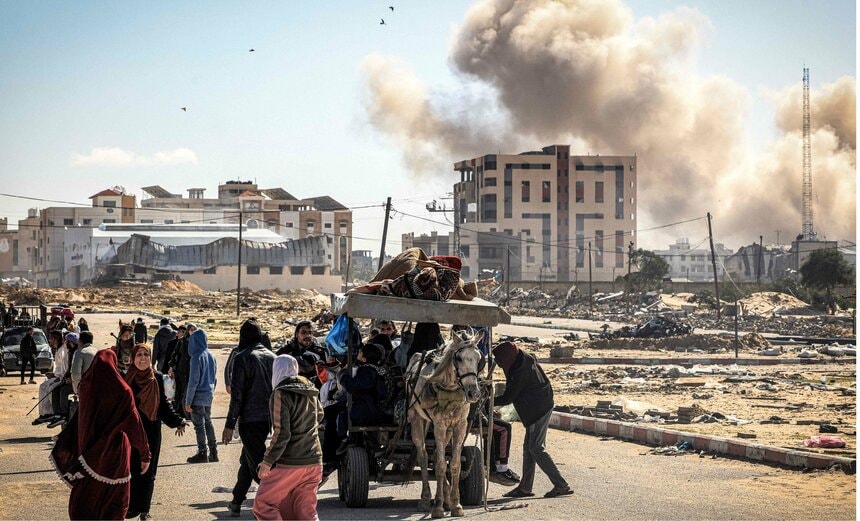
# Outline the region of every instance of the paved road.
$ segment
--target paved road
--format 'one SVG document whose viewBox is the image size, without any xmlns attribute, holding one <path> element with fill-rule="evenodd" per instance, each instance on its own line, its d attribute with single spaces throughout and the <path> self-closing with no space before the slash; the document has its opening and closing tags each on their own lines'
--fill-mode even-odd
<svg viewBox="0 0 860 521">
<path fill-rule="evenodd" d="M 536 499 L 526 502 L 500 499 L 505 488 L 490 484 L 490 508 L 527 504 L 525 508 L 486 512 L 481 508 L 467 508 L 467 516 L 503 520 L 536 519 L 810 519 L 855 519 L 856 486 L 853 477 L 838 473 L 801 473 L 742 462 L 693 456 L 671 457 L 647 455 L 648 447 L 573 433 L 550 431 L 547 441 L 549 449 L 577 494 L 557 499 Z M 0 519 L 58 519 L 66 517 L 68 491 L 53 472 L 47 459 L 54 431 L 30 425 L 23 415 L 35 402 L 36 386 L 18 386 L 17 375 L 0 380 Z M 228 517 L 225 506 L 231 495 L 212 489 L 233 486 L 240 447 L 236 442 L 222 448 L 220 464 L 187 465 L 184 459 L 195 452 L 193 430 L 183 438 L 176 438 L 166 429 L 152 513 L 156 519 L 219 519 Z M 320 519 L 424 519 L 426 514 L 416 512 L 420 486 L 371 486 L 369 507 L 349 510 L 338 501 L 335 475 L 320 492 L 319 511 Z M 222 389 L 218 389 L 214 411 L 216 430 L 220 434 L 228 401 Z M 521 459 L 515 447 L 522 441 L 523 429 L 515 424 L 512 466 L 519 471 Z M 551 487 L 540 471 L 534 489 L 541 494 Z M 217 352 L 218 363 L 224 364 L 226 352 Z M 248 509 L 242 519 L 253 519 Z"/>
</svg>

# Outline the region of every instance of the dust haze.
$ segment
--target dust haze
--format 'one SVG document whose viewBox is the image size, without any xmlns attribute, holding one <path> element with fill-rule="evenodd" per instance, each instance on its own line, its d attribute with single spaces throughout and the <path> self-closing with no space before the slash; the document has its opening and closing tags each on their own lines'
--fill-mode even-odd
<svg viewBox="0 0 860 521">
<path fill-rule="evenodd" d="M 572 154 L 638 154 L 639 174 L 640 229 L 713 213 L 720 241 L 734 247 L 752 242 L 751 235 L 782 229 L 786 240 L 800 231 L 801 123 L 800 65 L 797 84 L 766 95 L 775 106 L 778 137 L 763 148 L 752 148 L 746 128 L 753 94 L 729 77 L 697 73 L 698 50 L 713 32 L 709 19 L 694 9 L 680 7 L 659 16 L 636 19 L 625 3 L 615 0 L 483 0 L 472 6 L 453 36 L 447 60 L 463 86 L 455 92 L 434 89 L 417 78 L 409 65 L 396 57 L 372 55 L 362 64 L 367 86 L 366 109 L 370 124 L 401 146 L 404 160 L 416 175 L 450 175 L 452 162 L 500 150 L 514 153 L 556 143 L 572 143 Z M 855 119 L 856 81 L 846 76 L 832 84 L 813 84 L 812 98 L 814 205 L 816 230 L 830 239 L 855 237 Z M 665 247 L 665 241 L 688 233 L 671 228 L 660 235 L 641 236 L 639 242 L 649 247 Z"/>
</svg>

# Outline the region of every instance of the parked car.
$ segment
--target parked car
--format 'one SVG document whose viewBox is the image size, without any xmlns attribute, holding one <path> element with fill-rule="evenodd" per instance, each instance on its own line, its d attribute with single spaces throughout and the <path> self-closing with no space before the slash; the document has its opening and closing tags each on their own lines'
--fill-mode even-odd
<svg viewBox="0 0 860 521">
<path fill-rule="evenodd" d="M 2 352 L 3 361 L 3 365 L 6 371 L 21 371 L 21 363 L 20 346 L 21 340 L 26 333 L 28 327 L 12 327 L 4 330 L 0 339 L 0 352 Z M 53 357 L 49 343 L 43 331 L 39 329 L 34 329 L 33 337 L 37 345 L 36 368 L 39 372 L 44 373 L 51 371 L 53 367 Z"/>
</svg>

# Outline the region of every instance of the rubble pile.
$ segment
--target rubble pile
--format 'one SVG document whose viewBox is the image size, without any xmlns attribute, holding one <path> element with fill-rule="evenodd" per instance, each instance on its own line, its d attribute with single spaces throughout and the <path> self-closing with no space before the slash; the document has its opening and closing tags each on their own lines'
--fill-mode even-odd
<svg viewBox="0 0 860 521">
<path fill-rule="evenodd" d="M 629 338 L 599 339 L 591 340 L 581 346 L 585 348 L 598 349 L 622 349 L 652 351 L 689 351 L 698 350 L 709 353 L 726 352 L 735 348 L 734 337 L 699 334 L 657 338 Z M 741 350 L 757 350 L 771 348 L 770 343 L 761 335 L 754 333 L 739 336 Z"/>
<path fill-rule="evenodd" d="M 810 305 L 795 297 L 784 293 L 772 292 L 758 292 L 738 301 L 742 315 L 749 314 L 763 316 L 778 314 L 805 315 L 819 315 L 823 313 L 814 309 Z"/>
</svg>

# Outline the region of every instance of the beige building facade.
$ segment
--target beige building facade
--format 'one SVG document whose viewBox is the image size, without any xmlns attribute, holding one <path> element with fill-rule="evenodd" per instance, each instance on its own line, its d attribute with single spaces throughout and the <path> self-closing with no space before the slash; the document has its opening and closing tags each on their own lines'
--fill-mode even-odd
<svg viewBox="0 0 860 521">
<path fill-rule="evenodd" d="M 457 224 L 453 237 L 452 253 L 459 253 L 466 267 L 464 277 L 477 278 L 482 271 L 505 270 L 510 256 L 511 280 L 558 281 L 582 282 L 588 280 L 589 252 L 593 280 L 606 281 L 626 270 L 627 248 L 636 246 L 637 186 L 636 156 L 571 156 L 569 145 L 551 145 L 538 150 L 514 155 L 492 154 L 456 162 L 454 168 L 461 178 L 454 186 L 454 219 Z"/>
</svg>

